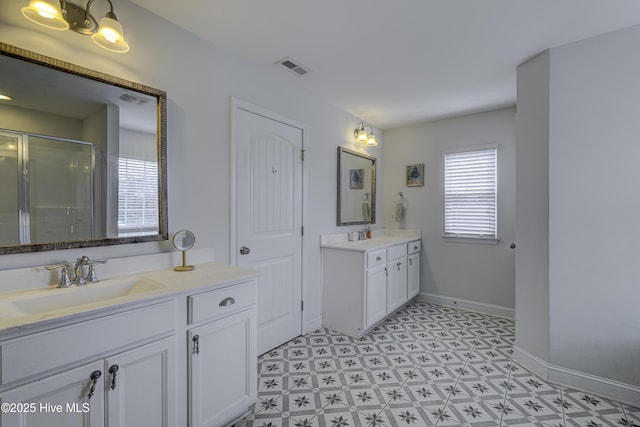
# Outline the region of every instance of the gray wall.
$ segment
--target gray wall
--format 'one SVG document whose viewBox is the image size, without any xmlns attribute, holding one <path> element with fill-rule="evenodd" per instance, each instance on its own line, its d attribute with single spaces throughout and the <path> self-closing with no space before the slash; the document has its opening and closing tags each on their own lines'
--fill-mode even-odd
<svg viewBox="0 0 640 427">
<path fill-rule="evenodd" d="M 640 236 L 640 196 L 638 191 L 640 147 L 640 57 L 637 50 L 640 45 L 640 25 L 631 28 L 586 40 L 552 50 L 550 106 L 551 114 L 549 143 L 550 197 L 550 262 L 551 360 L 554 364 L 640 387 L 640 266 L 637 243 Z"/>
<path fill-rule="evenodd" d="M 517 184 L 516 199 L 516 238 L 517 244 L 515 261 L 516 293 L 516 340 L 521 348 L 544 360 L 548 360 L 549 354 L 549 137 L 549 53 L 547 51 L 519 66 L 517 70 L 517 90 L 518 102 L 516 118 L 516 180 Z"/>
<path fill-rule="evenodd" d="M 518 314 L 516 347 L 540 358 L 538 365 L 552 379 L 631 402 L 640 402 L 640 296 L 637 240 L 640 236 L 640 198 L 638 194 L 640 146 L 638 139 L 640 132 L 640 57 L 636 54 L 640 40 L 640 25 L 555 48 L 520 67 L 518 74 L 518 189 L 516 310 Z M 545 197 L 548 197 L 548 213 L 545 219 Z"/>
<path fill-rule="evenodd" d="M 504 109 L 408 126 L 385 131 L 384 160 L 384 198 L 379 200 L 385 205 L 385 222 L 391 226 L 421 229 L 423 234 L 423 248 L 421 260 L 421 292 L 434 295 L 466 300 L 513 309 L 514 305 L 514 252 L 508 246 L 514 241 L 515 197 L 515 108 Z M 476 146 L 489 143 L 499 143 L 498 158 L 498 233 L 500 240 L 497 245 L 445 241 L 443 237 L 444 217 L 443 152 L 452 149 Z M 405 170 L 407 164 L 424 163 L 424 187 L 406 187 Z M 400 191 L 404 193 L 408 201 L 405 219 L 401 224 L 393 224 L 391 215 L 394 211 L 393 195 Z"/>
</svg>

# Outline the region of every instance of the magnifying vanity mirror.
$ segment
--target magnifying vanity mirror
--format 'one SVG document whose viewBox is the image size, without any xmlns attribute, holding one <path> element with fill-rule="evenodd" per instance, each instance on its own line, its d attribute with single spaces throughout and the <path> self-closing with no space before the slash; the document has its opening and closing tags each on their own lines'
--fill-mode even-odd
<svg viewBox="0 0 640 427">
<path fill-rule="evenodd" d="M 375 223 L 376 201 L 376 158 L 338 146 L 337 204 L 337 225 L 368 224 Z"/>
<path fill-rule="evenodd" d="M 0 42 L 0 95 L 6 95 L 0 102 L 0 181 L 4 190 L 0 202 L 0 254 L 8 254 L 72 248 L 167 240 L 166 153 L 166 92 L 4 44 Z"/>
<path fill-rule="evenodd" d="M 182 265 L 174 267 L 174 271 L 184 272 L 185 271 L 191 271 L 196 268 L 192 265 L 186 265 L 186 251 L 191 249 L 195 243 L 195 235 L 191 231 L 187 230 L 180 230 L 174 234 L 172 241 L 173 246 L 178 250 L 182 251 Z"/>
</svg>

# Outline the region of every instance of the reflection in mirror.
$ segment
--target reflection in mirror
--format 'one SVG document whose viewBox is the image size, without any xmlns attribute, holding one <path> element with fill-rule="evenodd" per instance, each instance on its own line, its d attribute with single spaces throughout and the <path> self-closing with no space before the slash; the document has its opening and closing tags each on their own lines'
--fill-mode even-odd
<svg viewBox="0 0 640 427">
<path fill-rule="evenodd" d="M 364 224 L 375 223 L 376 179 L 376 158 L 340 147 L 338 148 L 337 221 L 337 225 Z"/>
<path fill-rule="evenodd" d="M 0 254 L 4 254 L 162 240 L 167 240 L 166 161 L 166 94 L 162 91 L 120 79 L 0 43 L 0 94 L 7 95 L 11 100 L 0 100 L 0 177 L 4 194 L 0 201 Z"/>
</svg>

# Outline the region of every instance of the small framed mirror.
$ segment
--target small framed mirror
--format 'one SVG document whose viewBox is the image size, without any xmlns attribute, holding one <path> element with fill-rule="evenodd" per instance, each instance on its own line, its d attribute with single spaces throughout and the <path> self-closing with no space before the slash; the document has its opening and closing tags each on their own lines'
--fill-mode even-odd
<svg viewBox="0 0 640 427">
<path fill-rule="evenodd" d="M 337 226 L 357 224 L 372 224 L 376 222 L 375 214 L 376 210 L 376 158 L 338 146 L 337 169 Z"/>
</svg>

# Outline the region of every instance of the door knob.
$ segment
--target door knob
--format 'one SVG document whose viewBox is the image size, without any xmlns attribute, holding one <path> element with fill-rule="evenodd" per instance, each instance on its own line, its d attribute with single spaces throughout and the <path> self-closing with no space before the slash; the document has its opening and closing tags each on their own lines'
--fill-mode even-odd
<svg viewBox="0 0 640 427">
<path fill-rule="evenodd" d="M 250 253 L 250 249 L 248 247 L 244 246 L 243 245 L 240 249 L 240 254 L 242 255 L 246 255 Z"/>
<path fill-rule="evenodd" d="M 511 249 L 515 249 L 516 248 L 516 244 L 515 243 L 511 243 L 510 246 Z"/>
</svg>

